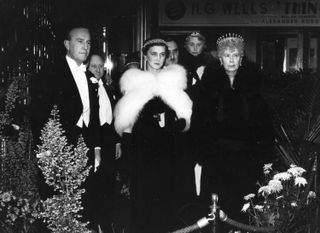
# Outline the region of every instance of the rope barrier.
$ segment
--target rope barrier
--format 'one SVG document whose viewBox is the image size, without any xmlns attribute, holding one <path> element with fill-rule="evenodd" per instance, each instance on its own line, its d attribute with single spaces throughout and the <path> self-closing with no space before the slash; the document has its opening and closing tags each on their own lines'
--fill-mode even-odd
<svg viewBox="0 0 320 233">
<path fill-rule="evenodd" d="M 204 217 L 197 221 L 197 223 L 175 231 L 170 233 L 189 233 L 198 230 L 207 226 L 211 223 L 212 227 L 213 233 L 219 233 L 218 230 L 219 220 L 236 228 L 242 230 L 252 232 L 264 232 L 271 233 L 276 231 L 276 229 L 272 227 L 257 227 L 241 223 L 234 220 L 230 218 L 221 210 L 217 204 L 218 200 L 218 196 L 216 194 L 212 194 L 212 203 L 214 203 L 210 206 L 211 210 L 211 212 L 208 216 L 210 217 Z"/>
<path fill-rule="evenodd" d="M 234 220 L 230 218 L 229 218 L 221 209 L 219 215 L 221 221 L 226 223 L 238 229 L 251 232 L 274 232 L 276 229 L 272 227 L 257 227 L 241 223 Z"/>
<path fill-rule="evenodd" d="M 194 224 L 178 230 L 171 233 L 187 233 L 194 232 L 192 231 L 198 230 L 208 225 L 209 225 L 209 221 L 208 218 L 204 217 L 197 221 L 198 222 Z"/>
</svg>

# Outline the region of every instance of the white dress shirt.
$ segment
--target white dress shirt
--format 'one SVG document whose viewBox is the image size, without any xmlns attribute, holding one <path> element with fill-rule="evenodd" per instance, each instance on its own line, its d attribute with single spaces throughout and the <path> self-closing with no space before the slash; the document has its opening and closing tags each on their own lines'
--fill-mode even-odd
<svg viewBox="0 0 320 233">
<path fill-rule="evenodd" d="M 74 60 L 67 55 L 66 54 L 66 59 L 70 69 L 71 69 L 72 74 L 77 86 L 81 99 L 83 107 L 83 109 L 82 113 L 79 117 L 79 119 L 76 125 L 81 128 L 83 127 L 83 123 L 87 126 L 89 125 L 90 117 L 90 110 L 89 91 L 88 84 L 85 72 L 86 68 L 84 64 L 81 64 L 79 67 Z"/>
<path fill-rule="evenodd" d="M 99 114 L 100 124 L 101 126 L 107 123 L 110 125 L 112 121 L 112 109 L 110 100 L 106 91 L 103 85 L 103 83 L 101 79 L 100 78 L 98 82 L 99 88 L 98 87 L 99 105 Z"/>
</svg>

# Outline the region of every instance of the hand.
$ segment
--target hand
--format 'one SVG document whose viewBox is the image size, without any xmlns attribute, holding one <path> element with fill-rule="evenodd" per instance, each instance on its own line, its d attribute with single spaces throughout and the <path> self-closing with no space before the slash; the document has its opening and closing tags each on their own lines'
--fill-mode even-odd
<svg viewBox="0 0 320 233">
<path fill-rule="evenodd" d="M 116 160 L 120 158 L 121 158 L 122 153 L 121 144 L 122 143 L 116 143 L 115 152 L 115 158 Z"/>
<path fill-rule="evenodd" d="M 95 155 L 94 166 L 94 172 L 96 172 L 98 167 L 100 166 L 101 160 L 101 149 L 99 148 L 95 148 L 94 151 Z"/>
</svg>

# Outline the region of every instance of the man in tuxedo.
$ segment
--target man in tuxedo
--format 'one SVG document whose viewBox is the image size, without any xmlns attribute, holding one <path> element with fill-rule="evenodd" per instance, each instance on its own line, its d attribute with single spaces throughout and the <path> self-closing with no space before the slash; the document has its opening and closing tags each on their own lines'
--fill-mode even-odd
<svg viewBox="0 0 320 233">
<path fill-rule="evenodd" d="M 92 54 L 89 58 L 87 68 L 93 75 L 89 80 L 96 86 L 99 100 L 99 113 L 101 148 L 101 153 L 102 157 L 101 164 L 95 175 L 95 189 L 94 187 L 96 198 L 96 211 L 98 223 L 103 232 L 112 232 L 111 226 L 113 221 L 113 217 L 115 198 L 115 179 L 116 172 L 115 159 L 120 158 L 121 154 L 120 139 L 114 129 L 112 111 L 115 104 L 115 100 L 113 92 L 111 88 L 107 86 L 103 79 L 105 77 L 106 73 L 104 69 L 104 60 L 102 56 L 98 54 Z"/>
<path fill-rule="evenodd" d="M 38 140 L 41 130 L 50 117 L 50 113 L 54 105 L 58 107 L 60 118 L 60 122 L 67 138 L 69 144 L 76 145 L 80 135 L 82 135 L 89 150 L 87 154 L 89 159 L 88 165 L 98 166 L 101 160 L 100 151 L 99 121 L 97 93 L 92 84 L 89 80 L 90 76 L 83 63 L 87 58 L 89 54 L 91 45 L 91 39 L 89 29 L 83 26 L 77 26 L 69 29 L 65 35 L 64 44 L 66 51 L 66 55 L 55 61 L 53 65 L 46 67 L 40 74 L 31 84 L 31 98 L 32 103 L 31 108 L 32 112 L 31 121 L 35 143 L 39 142 Z M 90 221 L 91 226 L 96 225 L 93 216 L 94 209 L 92 207 L 93 195 L 92 190 L 93 168 L 85 182 L 84 187 L 86 191 L 82 199 L 82 204 L 84 208 L 83 216 L 85 221 Z M 52 196 L 52 191 L 49 191 L 44 181 L 40 181 L 40 194 L 43 199 Z"/>
</svg>

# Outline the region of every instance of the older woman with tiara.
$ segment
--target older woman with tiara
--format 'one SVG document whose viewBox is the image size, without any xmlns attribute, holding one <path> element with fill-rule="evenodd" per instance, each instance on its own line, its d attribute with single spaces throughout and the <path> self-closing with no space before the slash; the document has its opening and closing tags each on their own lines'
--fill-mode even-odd
<svg viewBox="0 0 320 233">
<path fill-rule="evenodd" d="M 202 180 L 201 194 L 205 201 L 210 201 L 210 193 L 218 193 L 220 206 L 230 217 L 240 221 L 245 215 L 240 213 L 243 203 L 243 197 L 256 189 L 255 185 L 261 173 L 264 162 L 270 162 L 273 137 L 273 129 L 270 111 L 260 92 L 260 78 L 259 73 L 252 62 L 247 61 L 244 57 L 245 42 L 242 36 L 230 32 L 217 40 L 217 52 L 221 67 L 206 67 L 201 84 L 202 92 L 201 101 L 202 107 L 198 133 L 199 143 L 199 154 L 202 158 Z"/>
<path fill-rule="evenodd" d="M 184 90 L 187 84 L 186 72 L 182 66 L 174 64 L 164 67 L 168 49 L 165 41 L 159 38 L 145 40 L 142 50 L 146 64 L 146 70 L 130 69 L 125 72 L 120 79 L 120 89 L 123 95 L 117 104 L 114 111 L 116 132 L 123 137 L 122 147 L 123 146 L 122 156 L 124 168 L 129 173 L 132 208 L 132 221 L 131 232 L 138 233 L 166 232 L 173 229 L 169 224 L 172 220 L 173 192 L 174 138 L 177 131 L 185 131 L 189 129 L 192 110 L 192 102 Z"/>
</svg>

